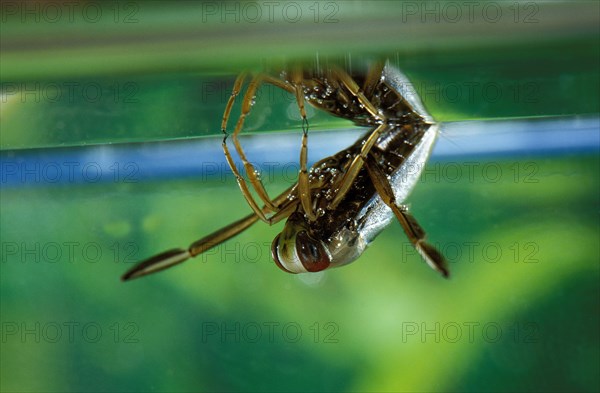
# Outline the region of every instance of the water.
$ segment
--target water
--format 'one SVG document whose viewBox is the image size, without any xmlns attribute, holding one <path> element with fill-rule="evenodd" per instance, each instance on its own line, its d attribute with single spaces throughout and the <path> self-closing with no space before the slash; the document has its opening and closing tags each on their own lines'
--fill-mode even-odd
<svg viewBox="0 0 600 393">
<path fill-rule="evenodd" d="M 396 222 L 383 232 L 360 259 L 349 266 L 312 275 L 287 275 L 275 267 L 269 256 L 270 243 L 282 225 L 270 228 L 261 222 L 234 239 L 177 268 L 129 283 L 120 283 L 119 276 L 137 260 L 174 246 L 182 246 L 250 212 L 233 179 L 224 169 L 218 139 L 201 140 L 194 149 L 182 142 L 47 150 L 3 152 L 2 243 L 3 386 L 7 389 L 100 391 L 155 390 L 256 390 L 358 390 L 403 388 L 413 390 L 479 390 L 492 383 L 501 390 L 589 388 L 598 382 L 593 370 L 597 365 L 598 275 L 598 118 L 521 122 L 475 123 L 478 135 L 469 130 L 469 123 L 447 125 L 431 160 L 409 200 L 410 208 L 429 233 L 429 238 L 449 259 L 452 277 L 448 282 L 429 270 L 411 247 Z M 298 166 L 280 154 L 296 156 L 298 135 L 276 136 L 280 149 L 270 157 L 263 137 L 247 138 L 250 155 L 263 158 L 263 177 L 272 195 L 293 181 Z M 356 131 L 313 133 L 311 154 L 321 155 L 356 136 Z M 563 142 L 553 147 L 535 142 L 558 129 Z M 518 150 L 506 150 L 507 143 L 520 140 Z M 497 137 L 493 150 L 482 136 Z"/>
<path fill-rule="evenodd" d="M 99 23 L 81 17 L 82 4 L 75 4 L 75 22 L 50 19 L 56 4 L 36 3 L 23 15 L 17 3 L 3 7 L 0 107 L 0 256 L 0 391 L 38 392 L 211 391 L 387 391 L 391 392 L 476 391 L 599 391 L 599 324 L 599 109 L 598 7 L 596 2 L 502 3 L 503 20 L 493 23 L 477 14 L 473 23 L 465 16 L 456 23 L 411 13 L 416 2 L 382 2 L 376 7 L 358 2 L 309 2 L 301 22 L 223 23 L 216 13 L 204 24 L 205 8 L 191 1 L 167 6 L 158 2 L 107 4 Z M 118 278 L 138 260 L 170 248 L 183 246 L 250 212 L 221 154 L 220 118 L 236 73 L 243 69 L 275 69 L 285 60 L 303 58 L 322 66 L 335 59 L 348 68 L 374 57 L 388 59 L 408 75 L 432 115 L 445 124 L 431 158 L 407 203 L 434 243 L 449 259 L 451 278 L 446 281 L 426 266 L 409 244 L 399 225 L 394 221 L 354 264 L 316 274 L 284 274 L 270 259 L 270 244 L 282 226 L 258 223 L 241 235 L 193 260 L 165 272 L 123 284 Z M 251 160 L 260 166 L 269 195 L 274 196 L 296 180 L 301 127 L 293 97 L 267 87 L 256 100 L 243 143 Z M 313 162 L 352 143 L 363 130 L 309 108 L 309 160 Z M 314 5 L 320 7 L 319 21 L 336 10 L 337 23 L 314 23 Z"/>
</svg>

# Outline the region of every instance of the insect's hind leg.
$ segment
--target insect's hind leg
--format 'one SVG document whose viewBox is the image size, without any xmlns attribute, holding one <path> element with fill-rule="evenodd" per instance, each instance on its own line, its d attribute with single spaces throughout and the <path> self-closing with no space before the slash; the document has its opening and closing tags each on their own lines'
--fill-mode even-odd
<svg viewBox="0 0 600 393">
<path fill-rule="evenodd" d="M 127 281 L 167 269 L 205 252 L 210 249 L 217 246 L 247 229 L 257 221 L 259 217 L 255 212 L 226 226 L 194 242 L 186 249 L 177 248 L 169 250 L 149 258 L 139 263 L 135 266 L 127 271 L 122 277 L 122 281 Z M 275 198 L 273 202 L 281 209 L 268 219 L 269 224 L 273 224 L 287 217 L 296 207 L 299 201 L 288 199 L 289 195 L 295 191 L 294 186 L 292 186 Z M 261 209 L 266 211 L 266 205 Z"/>
<path fill-rule="evenodd" d="M 425 232 L 414 217 L 408 211 L 406 207 L 397 205 L 392 188 L 385 174 L 371 155 L 366 158 L 366 166 L 370 177 L 378 193 L 385 204 L 391 208 L 401 225 L 409 240 L 425 261 L 430 267 L 439 272 L 445 277 L 449 277 L 449 272 L 446 261 L 442 254 L 433 246 L 426 242 L 426 236 Z"/>
</svg>

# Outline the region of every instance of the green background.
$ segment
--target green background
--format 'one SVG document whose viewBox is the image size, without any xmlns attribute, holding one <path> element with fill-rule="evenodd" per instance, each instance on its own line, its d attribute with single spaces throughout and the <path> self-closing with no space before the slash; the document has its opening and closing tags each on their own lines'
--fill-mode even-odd
<svg viewBox="0 0 600 393">
<path fill-rule="evenodd" d="M 451 263 L 452 279 L 445 281 L 425 266 L 412 249 L 397 222 L 384 231 L 359 260 L 347 267 L 313 275 L 288 275 L 273 266 L 268 245 L 282 227 L 259 224 L 210 253 L 173 270 L 125 284 L 117 278 L 137 260 L 162 250 L 186 244 L 250 212 L 230 175 L 210 180 L 192 179 L 1 187 L 1 389 L 6 392 L 111 391 L 495 391 L 598 391 L 599 355 L 599 155 L 591 150 L 550 155 L 463 156 L 434 162 L 409 198 L 410 208 Z M 316 2 L 322 13 L 337 9 L 336 23 L 315 23 L 308 3 L 299 3 L 308 17 L 296 23 L 282 20 L 253 23 L 208 17 L 199 3 L 108 3 L 98 23 L 81 18 L 72 24 L 64 17 L 56 24 L 3 10 L 1 71 L 2 95 L 0 145 L 6 158 L 13 149 L 39 148 L 41 153 L 60 146 L 180 139 L 218 134 L 222 109 L 236 73 L 243 69 L 274 70 L 285 61 L 302 58 L 308 63 L 334 61 L 346 66 L 372 58 L 388 58 L 409 75 L 435 118 L 441 121 L 459 120 L 598 116 L 598 2 L 518 3 L 519 16 L 511 15 L 513 2 L 499 3 L 507 17 L 494 24 L 479 15 L 472 24 L 465 15 L 456 23 L 409 18 L 407 3 Z M 287 113 L 290 98 L 267 88 L 248 122 L 249 131 L 264 132 L 300 129 L 296 119 Z M 480 169 L 455 181 L 443 175 L 433 177 L 430 170 L 474 162 L 500 169 L 501 176 L 493 179 Z M 314 112 L 310 125 L 315 131 L 348 127 L 350 123 Z M 492 101 L 481 92 L 489 83 L 500 89 L 502 97 Z M 272 195 L 290 185 L 277 177 L 267 184 Z M 100 86 L 102 93 L 96 101 L 83 93 L 83 86 Z M 119 23 L 134 10 L 137 23 Z M 459 86 L 460 98 L 452 100 L 451 86 Z M 23 86 L 34 86 L 31 95 L 23 95 Z M 52 101 L 55 86 L 64 96 Z M 469 97 L 466 82 L 478 88 Z M 208 139 L 219 149 L 220 138 Z M 69 98 L 67 83 L 76 88 Z M 524 23 L 528 15 L 538 22 Z"/>
</svg>

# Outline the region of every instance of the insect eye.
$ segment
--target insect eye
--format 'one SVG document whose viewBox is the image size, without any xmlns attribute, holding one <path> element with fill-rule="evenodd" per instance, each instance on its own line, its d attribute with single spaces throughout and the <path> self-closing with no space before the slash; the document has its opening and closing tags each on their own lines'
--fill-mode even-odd
<svg viewBox="0 0 600 393">
<path fill-rule="evenodd" d="M 297 234 L 296 239 L 296 247 L 298 256 L 305 269 L 309 272 L 318 272 L 327 269 L 330 265 L 330 258 L 328 254 L 325 250 L 321 242 L 318 241 L 309 236 L 307 232 L 303 231 Z"/>
<path fill-rule="evenodd" d="M 277 266 L 282 270 L 289 273 L 295 273 L 285 268 L 281 261 L 279 257 L 279 251 L 280 245 L 279 247 L 280 234 L 278 234 L 273 241 L 271 247 L 271 254 L 272 258 Z"/>
</svg>

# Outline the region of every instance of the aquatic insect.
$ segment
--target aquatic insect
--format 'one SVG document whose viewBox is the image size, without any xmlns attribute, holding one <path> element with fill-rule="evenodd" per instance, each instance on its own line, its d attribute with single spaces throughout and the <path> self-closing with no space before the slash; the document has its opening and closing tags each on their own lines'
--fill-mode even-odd
<svg viewBox="0 0 600 393">
<path fill-rule="evenodd" d="M 289 273 L 316 272 L 350 263 L 358 258 L 369 244 L 395 216 L 412 244 L 428 265 L 446 277 L 449 273 L 444 257 L 425 240 L 425 232 L 402 203 L 416 183 L 432 147 L 439 127 L 427 113 L 408 79 L 389 63 L 375 63 L 365 72 L 352 76 L 342 69 L 335 67 L 319 70 L 292 67 L 281 73 L 280 77 L 260 73 L 251 78 L 243 98 L 240 115 L 231 137 L 236 151 L 243 163 L 247 180 L 241 175 L 234 162 L 227 143 L 227 125 L 233 105 L 248 76 L 245 72 L 237 78 L 223 115 L 222 126 L 224 136 L 222 147 L 242 193 L 252 210 L 251 214 L 193 243 L 186 249 L 172 249 L 141 262 L 123 275 L 122 280 L 129 280 L 168 268 L 198 255 L 244 231 L 260 219 L 270 225 L 287 218 L 284 228 L 271 244 L 272 257 L 278 267 Z M 275 198 L 270 198 L 254 166 L 248 161 L 238 138 L 259 86 L 268 83 L 294 94 L 303 120 L 298 182 Z M 305 102 L 336 116 L 352 120 L 357 125 L 370 127 L 369 131 L 350 147 L 320 161 L 307 170 L 308 124 L 306 119 Z M 250 192 L 250 185 L 254 189 L 259 201 Z"/>
</svg>

